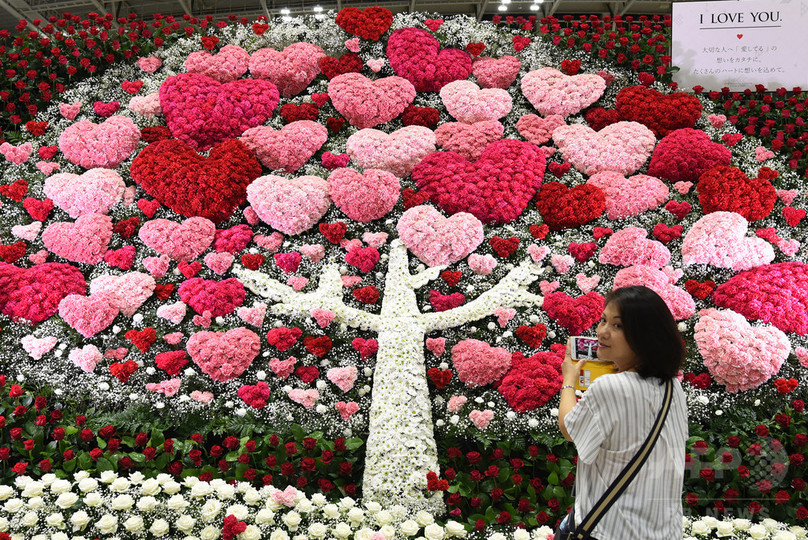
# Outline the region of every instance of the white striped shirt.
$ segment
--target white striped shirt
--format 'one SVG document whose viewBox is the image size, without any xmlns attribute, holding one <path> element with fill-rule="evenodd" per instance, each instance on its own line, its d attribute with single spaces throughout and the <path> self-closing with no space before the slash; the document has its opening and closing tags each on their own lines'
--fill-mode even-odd
<svg viewBox="0 0 808 540">
<path fill-rule="evenodd" d="M 579 524 L 638 450 L 650 431 L 661 406 L 665 388 L 657 378 L 642 379 L 635 371 L 599 376 L 565 418 L 565 425 L 578 451 L 576 483 L 575 522 Z M 660 436 L 649 458 L 626 490 L 605 514 L 591 535 L 599 540 L 661 540 L 680 539 L 682 534 L 682 495 L 686 442 L 688 435 L 687 411 L 684 393 L 678 381 L 674 380 L 672 404 Z"/>
</svg>

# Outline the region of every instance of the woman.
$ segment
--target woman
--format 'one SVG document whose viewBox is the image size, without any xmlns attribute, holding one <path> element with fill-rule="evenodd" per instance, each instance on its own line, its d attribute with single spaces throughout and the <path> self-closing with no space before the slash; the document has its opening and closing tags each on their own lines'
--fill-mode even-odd
<svg viewBox="0 0 808 540">
<path fill-rule="evenodd" d="M 635 286 L 613 290 L 605 299 L 606 305 L 597 329 L 599 360 L 613 362 L 619 373 L 597 377 L 577 404 L 574 386 L 585 359 L 576 363 L 571 359 L 569 342 L 562 368 L 563 382 L 559 412 L 559 427 L 565 438 L 575 444 L 578 454 L 574 516 L 576 525 L 581 522 L 642 445 L 651 430 L 661 406 L 667 379 L 673 382 L 672 403 L 660 435 L 648 459 L 625 491 L 609 509 L 591 533 L 597 540 L 645 540 L 682 538 L 682 492 L 688 423 L 685 396 L 677 379 L 685 354 L 684 343 L 672 315 L 662 298 L 647 287 Z"/>
</svg>

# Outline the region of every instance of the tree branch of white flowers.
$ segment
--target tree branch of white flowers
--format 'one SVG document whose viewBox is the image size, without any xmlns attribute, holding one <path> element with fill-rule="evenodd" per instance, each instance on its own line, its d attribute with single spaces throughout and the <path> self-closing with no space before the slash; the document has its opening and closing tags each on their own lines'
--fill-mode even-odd
<svg viewBox="0 0 808 540">
<path fill-rule="evenodd" d="M 343 286 L 339 270 L 336 265 L 328 265 L 323 269 L 317 289 L 313 292 L 305 293 L 299 292 L 264 273 L 250 270 L 240 266 L 235 266 L 234 271 L 244 285 L 253 292 L 272 301 L 278 302 L 271 308 L 274 314 L 287 314 L 296 313 L 308 317 L 314 309 L 323 309 L 330 310 L 334 313 L 336 322 L 344 323 L 351 327 L 359 327 L 363 329 L 378 331 L 380 316 L 346 305 L 343 299 Z"/>
<path fill-rule="evenodd" d="M 440 312 L 425 314 L 421 316 L 425 324 L 427 332 L 455 327 L 467 323 L 473 322 L 490 315 L 498 308 L 504 308 L 533 306 L 540 307 L 543 302 L 543 296 L 531 293 L 527 290 L 528 286 L 536 280 L 542 271 L 531 259 L 527 259 L 518 266 L 514 268 L 501 280 L 493 287 L 471 302 L 452 309 Z"/>
</svg>

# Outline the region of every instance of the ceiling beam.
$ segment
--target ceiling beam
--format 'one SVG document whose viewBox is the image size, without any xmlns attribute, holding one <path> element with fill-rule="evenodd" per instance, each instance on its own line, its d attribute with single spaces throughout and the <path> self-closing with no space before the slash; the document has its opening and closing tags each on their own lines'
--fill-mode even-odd
<svg viewBox="0 0 808 540">
<path fill-rule="evenodd" d="M 559 6 L 561 2 L 561 0 L 554 0 L 548 11 L 547 16 L 552 16 L 555 12 Z"/>
<path fill-rule="evenodd" d="M 192 17 L 193 17 L 193 13 L 191 8 L 187 1 L 188 0 L 178 0 L 178 2 L 185 13 L 186 14 Z"/>
<path fill-rule="evenodd" d="M 625 15 L 632 6 L 636 1 L 637 0 L 628 0 L 623 6 L 623 7 L 620 11 L 620 16 Z"/>
<path fill-rule="evenodd" d="M 18 20 L 25 20 L 28 26 L 33 26 L 30 18 L 24 15 L 4 0 L 0 0 L 0 7 L 6 11 Z"/>
<path fill-rule="evenodd" d="M 262 8 L 264 11 L 264 13 L 267 18 L 271 18 L 271 15 L 269 9 L 267 5 L 266 0 L 260 0 L 260 4 Z"/>
<path fill-rule="evenodd" d="M 480 21 L 481 21 L 484 15 L 486 10 L 489 3 L 489 0 L 483 0 L 477 4 L 477 11 L 476 15 L 478 23 Z"/>
</svg>

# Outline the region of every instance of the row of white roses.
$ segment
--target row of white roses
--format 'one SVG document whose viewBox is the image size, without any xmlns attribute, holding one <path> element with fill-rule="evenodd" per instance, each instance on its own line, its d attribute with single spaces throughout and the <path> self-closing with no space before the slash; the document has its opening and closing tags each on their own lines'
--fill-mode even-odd
<svg viewBox="0 0 808 540">
<path fill-rule="evenodd" d="M 693 540 L 707 538 L 729 538 L 761 540 L 802 540 L 808 538 L 808 532 L 805 528 L 798 526 L 790 526 L 769 518 L 763 519 L 760 523 L 754 524 L 749 520 L 740 518 L 720 520 L 711 516 L 703 516 L 696 520 L 683 519 L 683 528 L 684 540 Z"/>
</svg>

